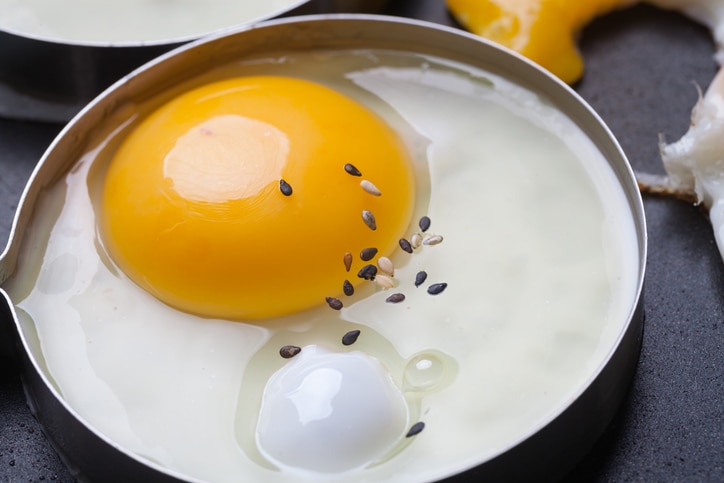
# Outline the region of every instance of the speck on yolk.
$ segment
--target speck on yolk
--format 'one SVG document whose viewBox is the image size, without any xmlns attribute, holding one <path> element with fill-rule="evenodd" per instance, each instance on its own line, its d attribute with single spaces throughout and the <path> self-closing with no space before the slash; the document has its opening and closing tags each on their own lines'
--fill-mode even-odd
<svg viewBox="0 0 724 483">
<path fill-rule="evenodd" d="M 226 79 L 193 89 L 166 103 L 139 124 L 122 143 L 109 166 L 103 188 L 100 229 L 103 242 L 114 262 L 136 283 L 172 307 L 207 317 L 234 319 L 262 319 L 291 313 L 324 303 L 325 297 L 338 294 L 347 275 L 342 258 L 346 252 L 357 253 L 367 247 L 378 247 L 380 254 L 390 254 L 409 224 L 414 196 L 414 174 L 405 147 L 394 131 L 373 112 L 352 99 L 322 85 L 298 79 L 268 76 Z M 349 175 L 343 166 L 350 162 L 383 193 L 375 197 L 360 187 L 360 178 Z M 378 228 L 373 231 L 364 223 L 361 214 L 366 209 L 374 214 Z M 294 190 L 289 197 L 280 193 L 281 178 Z M 353 270 L 364 263 L 356 260 Z"/>
</svg>

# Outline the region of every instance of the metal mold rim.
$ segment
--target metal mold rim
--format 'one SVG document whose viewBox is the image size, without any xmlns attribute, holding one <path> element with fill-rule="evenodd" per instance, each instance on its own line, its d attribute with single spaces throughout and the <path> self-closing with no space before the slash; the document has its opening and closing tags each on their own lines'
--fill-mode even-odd
<svg viewBox="0 0 724 483">
<path fill-rule="evenodd" d="M 568 115 L 592 140 L 608 161 L 624 190 L 637 231 L 639 262 L 634 303 L 619 335 L 604 361 L 572 400 L 549 420 L 494 457 L 450 476 L 450 482 L 486 478 L 514 481 L 530 478 L 555 480 L 564 476 L 592 446 L 610 422 L 626 394 L 637 365 L 643 329 L 643 289 L 647 250 L 646 224 L 642 202 L 632 170 L 619 144 L 599 116 L 570 88 L 523 57 L 465 32 L 423 21 L 362 14 L 328 14 L 274 20 L 225 32 L 185 45 L 150 62 L 117 82 L 85 107 L 54 140 L 34 170 L 20 200 L 6 249 L 0 256 L 0 284 L 12 273 L 25 227 L 32 215 L 34 201 L 43 188 L 67 171 L 95 125 L 128 102 L 161 92 L 180 73 L 188 76 L 209 66 L 263 49 L 329 47 L 393 48 L 442 56 L 494 71 L 535 90 Z M 27 396 L 32 409 L 69 468 L 80 480 L 125 481 L 136 479 L 160 481 L 190 481 L 183 476 L 129 453 L 90 428 L 60 397 L 44 375 L 21 328 L 9 297 L 0 289 L 7 306 L 0 323 L 9 322 L 0 328 L 16 340 Z"/>
</svg>

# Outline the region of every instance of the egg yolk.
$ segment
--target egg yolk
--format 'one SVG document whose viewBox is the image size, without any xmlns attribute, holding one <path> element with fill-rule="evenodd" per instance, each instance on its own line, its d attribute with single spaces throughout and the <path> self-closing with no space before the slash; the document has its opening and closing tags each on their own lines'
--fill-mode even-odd
<svg viewBox="0 0 724 483">
<path fill-rule="evenodd" d="M 344 280 L 359 284 L 358 270 L 367 263 L 358 258 L 364 248 L 377 248 L 379 255 L 392 253 L 410 222 L 414 195 L 413 167 L 404 145 L 393 129 L 369 109 L 337 91 L 307 80 L 273 76 L 257 76 L 223 80 L 183 93 L 149 115 L 121 144 L 107 170 L 101 202 L 101 238 L 112 260 L 136 283 L 170 306 L 203 316 L 230 319 L 263 319 L 307 309 L 341 293 Z M 347 252 L 355 256 L 349 273 L 343 261 Z"/>
<path fill-rule="evenodd" d="M 465 28 L 476 34 L 501 44 L 516 51 L 532 60 L 548 70 L 565 82 L 572 83 L 579 79 L 583 72 L 583 60 L 576 47 L 575 37 L 583 27 L 593 19 L 618 7 L 632 4 L 636 0 L 446 0 L 450 12 Z"/>
</svg>

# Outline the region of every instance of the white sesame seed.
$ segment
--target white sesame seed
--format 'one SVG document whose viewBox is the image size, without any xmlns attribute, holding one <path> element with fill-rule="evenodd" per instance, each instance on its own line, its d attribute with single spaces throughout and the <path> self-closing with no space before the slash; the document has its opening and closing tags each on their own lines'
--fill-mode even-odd
<svg viewBox="0 0 724 483">
<path fill-rule="evenodd" d="M 430 245 L 430 246 L 439 244 L 443 241 L 443 237 L 440 235 L 430 235 L 432 236 L 427 236 L 423 239 L 422 243 L 425 245 Z"/>
<path fill-rule="evenodd" d="M 387 257 L 378 257 L 377 264 L 381 272 L 385 274 L 390 276 L 394 276 L 394 265 L 392 261 Z"/>
<path fill-rule="evenodd" d="M 373 183 L 368 180 L 365 179 L 360 182 L 360 186 L 364 189 L 363 190 L 370 194 L 374 196 L 381 196 L 381 192 Z"/>
<path fill-rule="evenodd" d="M 390 277 L 386 275 L 382 274 L 378 274 L 375 278 L 375 283 L 376 281 L 377 285 L 384 289 L 389 289 L 394 287 L 395 285 L 395 280 Z"/>
<path fill-rule="evenodd" d="M 423 239 L 421 234 L 420 233 L 416 233 L 411 236 L 410 242 L 413 249 L 419 248 L 422 243 Z"/>
</svg>

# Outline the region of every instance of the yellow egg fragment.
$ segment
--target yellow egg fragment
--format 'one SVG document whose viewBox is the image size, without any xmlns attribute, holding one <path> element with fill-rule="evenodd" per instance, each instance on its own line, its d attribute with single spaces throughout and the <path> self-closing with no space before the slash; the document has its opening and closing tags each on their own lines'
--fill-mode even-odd
<svg viewBox="0 0 724 483">
<path fill-rule="evenodd" d="M 471 32 L 515 50 L 548 70 L 565 82 L 572 83 L 580 79 L 583 73 L 583 60 L 576 46 L 576 36 L 584 26 L 597 16 L 604 14 L 616 8 L 633 4 L 637 0 L 446 0 L 450 12 L 460 24 Z"/>
<path fill-rule="evenodd" d="M 102 240 L 113 261 L 136 283 L 170 306 L 206 317 L 232 319 L 264 319 L 311 308 L 340 293 L 345 279 L 358 284 L 357 270 L 365 264 L 357 256 L 363 248 L 376 247 L 380 254 L 390 254 L 407 228 L 413 210 L 414 174 L 405 146 L 394 131 L 374 113 L 352 99 L 319 84 L 287 77 L 260 76 L 229 79 L 205 85 L 176 97 L 143 120 L 123 142 L 108 167 L 102 199 L 100 231 Z M 347 273 L 343 260 L 346 251 L 355 255 L 351 273 Z M 380 196 L 359 185 L 365 179 L 380 190 Z M 362 211 L 369 211 L 375 218 L 376 229 L 363 219 Z M 363 174 L 354 177 L 344 167 L 349 163 Z"/>
</svg>

